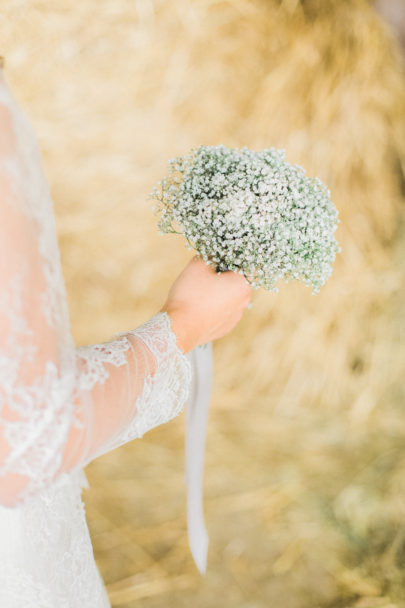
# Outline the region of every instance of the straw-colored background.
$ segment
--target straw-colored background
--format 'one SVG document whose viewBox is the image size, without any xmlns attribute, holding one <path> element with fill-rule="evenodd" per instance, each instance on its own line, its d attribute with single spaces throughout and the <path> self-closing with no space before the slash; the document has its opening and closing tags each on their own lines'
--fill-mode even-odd
<svg viewBox="0 0 405 608">
<path fill-rule="evenodd" d="M 317 297 L 302 285 L 284 285 L 278 295 L 255 292 L 253 305 L 235 331 L 215 345 L 215 382 L 207 444 L 205 483 L 205 506 L 210 538 L 208 573 L 200 578 L 188 550 L 183 479 L 184 415 L 92 463 L 86 470 L 92 487 L 84 494 L 96 558 L 114 607 L 283 608 L 331 607 L 390 608 L 405 606 L 405 428 L 404 391 L 405 359 L 400 324 L 403 307 L 404 225 L 402 211 L 405 163 L 405 80 L 400 52 L 389 30 L 366 1 L 358 0 L 79 0 L 0 0 L 0 54 L 5 55 L 7 79 L 34 124 L 53 194 L 74 336 L 79 344 L 100 341 L 143 322 L 160 309 L 171 283 L 191 256 L 178 236 L 158 236 L 148 193 L 165 171 L 167 159 L 201 143 L 263 148 L 271 145 L 286 148 L 289 161 L 299 163 L 328 183 L 342 220 L 336 235 L 343 249 L 330 280 Z"/>
</svg>

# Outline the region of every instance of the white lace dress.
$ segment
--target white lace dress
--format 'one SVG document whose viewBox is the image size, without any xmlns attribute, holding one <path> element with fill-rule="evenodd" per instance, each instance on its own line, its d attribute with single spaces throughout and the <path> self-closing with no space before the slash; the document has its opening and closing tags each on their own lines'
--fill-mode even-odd
<svg viewBox="0 0 405 608">
<path fill-rule="evenodd" d="M 142 326 L 105 344 L 76 348 L 72 339 L 51 201 L 34 135 L 27 119 L 13 98 L 0 70 L 0 533 L 0 608 L 102 608 L 110 605 L 95 563 L 81 497 L 81 489 L 87 482 L 82 468 L 97 456 L 143 434 L 153 427 L 169 420 L 181 411 L 189 394 L 192 372 L 189 358 L 178 348 L 167 313 L 158 313 Z"/>
</svg>

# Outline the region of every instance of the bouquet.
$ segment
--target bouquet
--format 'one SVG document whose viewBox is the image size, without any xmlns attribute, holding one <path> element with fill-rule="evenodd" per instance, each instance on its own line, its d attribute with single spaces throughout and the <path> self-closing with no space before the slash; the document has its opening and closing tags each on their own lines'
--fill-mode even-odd
<svg viewBox="0 0 405 608">
<path fill-rule="evenodd" d="M 272 148 L 255 152 L 247 148 L 233 149 L 220 146 L 200 146 L 187 155 L 170 160 L 168 174 L 150 194 L 158 203 L 155 210 L 159 216 L 158 226 L 160 233 L 176 233 L 184 235 L 188 249 L 194 248 L 199 256 L 219 272 L 229 270 L 243 274 L 254 289 L 263 288 L 270 291 L 278 291 L 277 281 L 296 279 L 311 287 L 313 294 L 318 292 L 332 272 L 332 264 L 340 248 L 334 236 L 338 223 L 338 212 L 330 198 L 330 192 L 318 178 L 309 178 L 300 165 L 290 165 L 285 159 L 285 151 Z M 190 547 L 198 568 L 202 574 L 206 569 L 208 538 L 203 516 L 202 490 L 204 446 L 212 376 L 212 348 L 210 342 L 188 353 L 194 369 L 191 397 L 186 406 L 186 482 L 188 486 L 187 512 Z"/>
<path fill-rule="evenodd" d="M 317 178 L 309 178 L 301 166 L 288 164 L 284 150 L 273 148 L 255 152 L 245 147 L 241 149 L 201 145 L 189 154 L 169 160 L 169 173 L 150 194 L 158 203 L 154 209 L 159 216 L 158 226 L 160 233 L 179 233 L 186 238 L 188 248 L 194 248 L 199 256 L 219 271 L 231 270 L 243 274 L 254 289 L 261 288 L 271 291 L 279 291 L 276 285 L 280 278 L 285 281 L 296 279 L 312 287 L 312 294 L 317 293 L 330 275 L 335 257 L 340 248 L 334 236 L 338 223 L 338 211 L 331 200 L 329 189 Z"/>
</svg>

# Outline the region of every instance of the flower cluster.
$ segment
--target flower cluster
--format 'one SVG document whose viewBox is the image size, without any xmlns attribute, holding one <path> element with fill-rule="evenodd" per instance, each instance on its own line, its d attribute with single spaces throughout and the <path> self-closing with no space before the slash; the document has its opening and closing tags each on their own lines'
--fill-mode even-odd
<svg viewBox="0 0 405 608">
<path fill-rule="evenodd" d="M 180 233 L 186 238 L 188 249 L 194 248 L 200 257 L 220 271 L 231 270 L 244 275 L 254 288 L 262 287 L 270 291 L 278 291 L 276 284 L 280 278 L 285 281 L 297 279 L 312 287 L 312 293 L 316 293 L 331 274 L 333 261 L 340 248 L 334 236 L 338 221 L 338 212 L 330 198 L 330 192 L 318 178 L 307 177 L 303 168 L 298 165 L 290 165 L 285 159 L 285 151 L 273 148 L 255 152 L 247 148 L 232 149 L 220 146 L 200 146 L 187 155 L 169 161 L 169 173 L 150 194 L 158 203 L 154 210 L 159 216 L 158 226 L 160 233 Z"/>
</svg>

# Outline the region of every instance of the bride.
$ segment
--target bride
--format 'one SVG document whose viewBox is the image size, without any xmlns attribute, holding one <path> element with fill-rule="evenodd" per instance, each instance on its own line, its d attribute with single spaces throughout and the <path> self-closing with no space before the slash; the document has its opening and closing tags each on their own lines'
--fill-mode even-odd
<svg viewBox="0 0 405 608">
<path fill-rule="evenodd" d="M 251 289 L 240 275 L 229 272 L 218 275 L 200 260 L 193 258 L 173 284 L 162 308 L 140 327 L 116 336 L 111 342 L 76 348 L 70 332 L 68 312 L 51 200 L 35 138 L 27 118 L 16 102 L 0 68 L 0 538 L 0 607 L 5 608 L 102 608 L 110 605 L 95 563 L 80 491 L 87 482 L 82 468 L 98 456 L 144 434 L 148 430 L 171 419 L 181 411 L 188 397 L 192 371 L 187 353 L 198 345 L 220 338 L 236 326 L 249 302 Z"/>
</svg>

